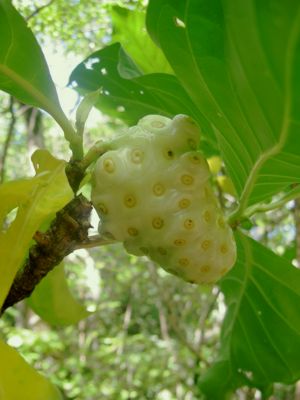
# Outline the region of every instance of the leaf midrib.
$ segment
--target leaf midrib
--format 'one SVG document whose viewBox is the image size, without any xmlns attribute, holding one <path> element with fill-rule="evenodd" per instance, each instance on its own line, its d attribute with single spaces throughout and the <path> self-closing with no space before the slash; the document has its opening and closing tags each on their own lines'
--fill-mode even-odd
<svg viewBox="0 0 300 400">
<path fill-rule="evenodd" d="M 0 72 L 1 72 L 10 79 L 15 82 L 19 84 L 27 93 L 31 94 L 34 99 L 47 111 L 52 115 L 57 113 L 57 109 L 55 111 L 53 106 L 49 101 L 47 97 L 29 82 L 6 65 L 1 63 L 0 66 Z"/>
<path fill-rule="evenodd" d="M 241 195 L 239 209 L 239 216 L 247 206 L 248 201 L 258 178 L 259 173 L 263 166 L 268 160 L 281 152 L 285 145 L 289 135 L 289 128 L 291 120 L 290 116 L 291 112 L 292 103 L 291 99 L 292 95 L 291 90 L 292 63 L 296 41 L 299 36 L 300 24 L 300 8 L 294 21 L 287 44 L 287 51 L 285 71 L 285 89 L 284 102 L 285 106 L 283 114 L 282 125 L 279 135 L 278 141 L 275 145 L 264 152 L 259 156 L 252 169 L 245 184 L 244 189 Z"/>
</svg>

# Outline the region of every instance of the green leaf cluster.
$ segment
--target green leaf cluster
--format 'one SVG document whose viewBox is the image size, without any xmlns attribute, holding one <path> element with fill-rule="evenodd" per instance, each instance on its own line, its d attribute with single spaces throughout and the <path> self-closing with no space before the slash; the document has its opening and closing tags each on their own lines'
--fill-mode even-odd
<svg viewBox="0 0 300 400">
<path fill-rule="evenodd" d="M 102 87 L 103 95 L 96 106 L 101 110 L 131 123 L 150 112 L 170 116 L 179 111 L 194 117 L 202 129 L 204 137 L 216 153 L 221 155 L 237 193 L 237 207 L 229 219 L 234 227 L 255 211 L 272 209 L 285 203 L 264 205 L 259 202 L 271 201 L 273 195 L 283 191 L 282 199 L 297 198 L 292 187 L 300 182 L 299 95 L 300 8 L 298 2 L 283 3 L 275 0 L 264 2 L 245 1 L 238 4 L 230 0 L 197 1 L 150 0 L 147 12 L 147 30 L 170 64 L 173 73 L 142 73 L 133 63 L 140 64 L 137 59 L 130 59 L 119 44 L 113 44 L 91 55 L 72 72 L 70 80 L 81 94 Z M 211 370 L 202 377 L 200 387 L 210 398 L 224 398 L 226 394 L 243 385 L 255 386 L 267 393 L 273 382 L 295 382 L 300 376 L 297 350 L 299 346 L 300 330 L 298 313 L 300 274 L 293 266 L 246 236 L 241 231 L 236 234 L 239 252 L 237 265 L 221 284 L 228 308 L 222 331 L 220 356 Z"/>
</svg>

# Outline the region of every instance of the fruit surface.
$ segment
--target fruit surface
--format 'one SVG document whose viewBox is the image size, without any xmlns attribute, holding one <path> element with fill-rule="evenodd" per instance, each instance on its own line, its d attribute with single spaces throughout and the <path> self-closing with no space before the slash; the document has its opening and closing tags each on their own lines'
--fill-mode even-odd
<svg viewBox="0 0 300 400">
<path fill-rule="evenodd" d="M 179 276 L 187 281 L 195 283 L 212 283 L 219 279 L 233 266 L 236 256 L 235 242 L 230 228 L 225 222 L 210 184 L 210 172 L 206 160 L 199 150 L 200 132 L 193 120 L 185 115 L 178 115 L 171 119 L 156 115 L 150 115 L 141 119 L 138 124 L 113 141 L 111 145 L 112 149 L 99 158 L 95 166 L 93 178 L 92 201 L 100 217 L 99 231 L 102 236 L 123 242 L 128 252 L 137 255 L 146 255 L 169 272 Z"/>
</svg>

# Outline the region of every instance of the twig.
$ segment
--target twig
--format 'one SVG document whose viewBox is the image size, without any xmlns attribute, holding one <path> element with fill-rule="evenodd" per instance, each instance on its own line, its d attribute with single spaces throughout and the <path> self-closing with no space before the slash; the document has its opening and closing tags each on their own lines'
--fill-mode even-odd
<svg viewBox="0 0 300 400">
<path fill-rule="evenodd" d="M 106 152 L 111 149 L 111 144 L 105 142 L 101 140 L 99 140 L 91 147 L 82 160 L 79 161 L 79 165 L 82 170 L 85 170 L 102 155 Z"/>
<path fill-rule="evenodd" d="M 94 236 L 89 236 L 86 240 L 79 243 L 78 243 L 74 249 L 81 249 L 92 248 L 106 245 L 110 244 L 114 244 L 119 243 L 119 241 L 112 239 L 106 239 L 102 237 L 99 235 L 92 235 Z"/>
<path fill-rule="evenodd" d="M 55 0 L 50 0 L 49 2 L 44 5 L 41 6 L 36 8 L 26 19 L 26 21 L 28 21 L 39 13 L 44 9 L 50 6 L 54 1 Z"/>
<path fill-rule="evenodd" d="M 110 144 L 99 140 L 91 147 L 83 159 L 77 160 L 71 159 L 68 164 L 66 169 L 66 173 L 70 184 L 75 194 L 76 193 L 88 167 L 102 155 L 110 149 Z"/>
<path fill-rule="evenodd" d="M 0 316 L 9 307 L 29 296 L 32 292 L 37 284 L 57 265 L 82 242 L 86 241 L 88 237 L 89 221 L 92 208 L 91 204 L 84 196 L 80 195 L 76 197 L 61 210 L 57 214 L 49 229 L 44 233 L 37 231 L 34 237 L 36 244 L 29 251 L 29 255 L 24 266 L 17 275 L 0 312 Z"/>
</svg>

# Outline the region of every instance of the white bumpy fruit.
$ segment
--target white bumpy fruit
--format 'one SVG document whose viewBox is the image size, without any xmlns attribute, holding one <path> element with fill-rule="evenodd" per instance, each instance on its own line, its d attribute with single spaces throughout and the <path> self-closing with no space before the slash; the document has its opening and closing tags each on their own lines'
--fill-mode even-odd
<svg viewBox="0 0 300 400">
<path fill-rule="evenodd" d="M 232 231 L 225 221 L 210 184 L 210 174 L 207 162 L 198 149 L 200 134 L 198 127 L 192 119 L 184 115 L 178 115 L 171 119 L 157 115 L 148 115 L 140 120 L 136 126 L 130 128 L 122 135 L 113 141 L 110 150 L 98 159 L 93 173 L 92 202 L 100 217 L 99 231 L 103 237 L 112 238 L 122 242 L 129 253 L 137 255 L 145 255 L 159 264 L 166 270 L 192 283 L 213 283 L 223 276 L 235 263 L 236 249 Z"/>
</svg>

